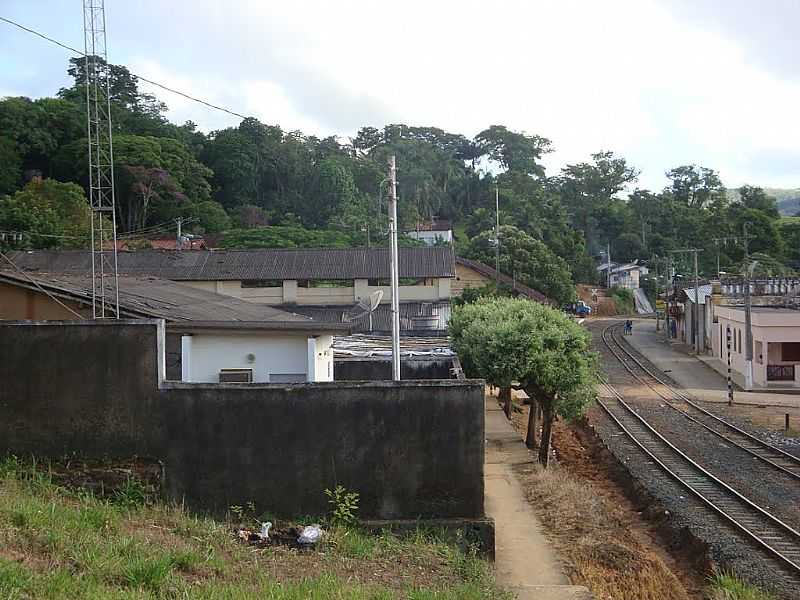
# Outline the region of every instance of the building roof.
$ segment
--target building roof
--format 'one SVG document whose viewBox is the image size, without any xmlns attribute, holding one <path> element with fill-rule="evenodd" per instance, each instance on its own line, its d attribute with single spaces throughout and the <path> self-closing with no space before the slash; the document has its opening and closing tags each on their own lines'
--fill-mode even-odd
<svg viewBox="0 0 800 600">
<path fill-rule="evenodd" d="M 707 297 L 712 295 L 713 288 L 713 284 L 705 284 L 698 287 L 698 303 L 704 306 Z M 684 300 L 687 300 L 693 303 L 695 298 L 695 287 L 682 288 L 682 297 L 685 296 Z"/>
<path fill-rule="evenodd" d="M 120 316 L 159 318 L 193 327 L 331 331 L 350 331 L 350 324 L 319 322 L 307 316 L 281 310 L 263 304 L 253 303 L 203 290 L 170 281 L 148 277 L 120 276 L 119 281 Z M 0 282 L 27 288 L 42 293 L 41 288 L 61 299 L 67 299 L 91 306 L 92 296 L 92 278 L 63 275 L 29 275 L 0 271 Z"/>
<path fill-rule="evenodd" d="M 456 257 L 456 262 L 461 265 L 469 268 L 493 280 L 499 279 L 500 282 L 507 285 L 520 294 L 530 299 L 543 304 L 554 304 L 554 302 L 542 293 L 519 282 L 501 272 L 498 278 L 498 272 L 492 267 L 482 262 L 460 257 Z"/>
<path fill-rule="evenodd" d="M 341 360 L 369 358 L 387 360 L 391 359 L 392 351 L 392 337 L 385 335 L 372 335 L 355 334 L 348 336 L 335 336 L 333 343 L 334 358 Z M 452 358 L 456 356 L 455 352 L 450 348 L 448 339 L 440 337 L 404 336 L 400 338 L 400 356 L 405 359 L 424 358 Z"/>
<path fill-rule="evenodd" d="M 353 333 L 378 332 L 391 332 L 392 326 L 392 317 L 390 305 L 381 304 L 372 312 L 371 319 L 369 314 L 363 314 L 353 317 L 353 308 L 345 306 L 327 306 L 299 305 L 293 308 L 299 313 L 306 315 L 319 322 L 351 323 Z M 451 306 L 448 300 L 438 302 L 401 302 L 399 306 L 400 318 L 400 329 L 404 332 L 428 332 L 433 334 L 446 332 L 451 313 Z"/>
<path fill-rule="evenodd" d="M 138 276 L 149 276 L 176 281 L 185 280 L 268 280 L 373 279 L 389 277 L 389 250 L 384 248 L 353 248 L 349 249 L 288 249 L 220 250 L 182 252 L 173 250 L 143 250 L 117 253 L 119 275 Z M 91 272 L 91 257 L 89 252 L 79 250 L 20 251 L 9 253 L 9 258 L 21 269 L 32 272 L 74 274 L 83 275 Z M 399 278 L 455 277 L 455 263 L 451 247 L 414 247 L 399 249 Z"/>
<path fill-rule="evenodd" d="M 611 262 L 611 272 L 616 273 L 635 270 L 646 270 L 646 267 L 637 263 L 637 262 L 632 263 L 622 264 Z M 598 272 L 606 271 L 608 268 L 608 263 L 603 263 L 596 268 Z"/>
</svg>

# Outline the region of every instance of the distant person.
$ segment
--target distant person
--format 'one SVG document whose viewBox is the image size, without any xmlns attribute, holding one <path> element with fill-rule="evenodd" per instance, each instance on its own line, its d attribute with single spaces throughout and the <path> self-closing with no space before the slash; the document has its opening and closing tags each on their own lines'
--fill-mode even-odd
<svg viewBox="0 0 800 600">
<path fill-rule="evenodd" d="M 673 339 L 677 338 L 677 324 L 675 320 L 674 319 L 670 322 L 671 324 L 671 336 Z"/>
<path fill-rule="evenodd" d="M 632 331 L 633 323 L 630 319 L 627 321 L 628 335 L 632 335 Z"/>
</svg>

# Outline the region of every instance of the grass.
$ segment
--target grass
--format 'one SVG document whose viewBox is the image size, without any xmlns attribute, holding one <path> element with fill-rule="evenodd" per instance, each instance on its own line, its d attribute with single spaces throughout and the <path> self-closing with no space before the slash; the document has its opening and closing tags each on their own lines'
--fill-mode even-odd
<svg viewBox="0 0 800 600">
<path fill-rule="evenodd" d="M 0 598 L 60 600 L 101 599 L 152 599 L 190 598 L 227 599 L 376 599 L 405 598 L 427 600 L 502 598 L 504 594 L 496 589 L 489 564 L 471 552 L 465 553 L 445 541 L 442 532 L 420 530 L 403 538 L 387 533 L 372 536 L 356 527 L 330 527 L 317 550 L 302 552 L 284 547 L 255 548 L 240 543 L 233 534 L 234 523 L 194 515 L 176 506 L 150 501 L 133 482 L 103 498 L 54 484 L 46 474 L 9 459 L 0 462 Z"/>
<path fill-rule="evenodd" d="M 710 585 L 712 592 L 712 600 L 774 600 L 775 596 L 751 585 L 743 582 L 734 575 L 723 571 L 713 574 L 709 579 Z"/>
<path fill-rule="evenodd" d="M 617 314 L 622 315 L 635 313 L 635 304 L 632 290 L 623 288 L 615 287 L 609 290 L 608 294 L 614 301 L 616 308 Z"/>
</svg>

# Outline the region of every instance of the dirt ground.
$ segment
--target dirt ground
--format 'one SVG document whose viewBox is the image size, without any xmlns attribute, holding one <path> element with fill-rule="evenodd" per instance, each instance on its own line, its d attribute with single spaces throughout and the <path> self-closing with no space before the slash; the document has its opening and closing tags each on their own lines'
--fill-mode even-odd
<svg viewBox="0 0 800 600">
<path fill-rule="evenodd" d="M 554 467 L 545 471 L 535 466 L 522 468 L 518 472 L 532 506 L 547 528 L 548 535 L 568 563 L 570 577 L 573 583 L 588 586 L 598 600 L 680 600 L 704 598 L 706 564 L 697 564 L 698 556 L 667 551 L 667 542 L 659 536 L 657 522 L 648 520 L 647 500 L 637 498 L 629 483 L 622 480 L 621 470 L 591 431 L 591 410 L 586 420 L 575 424 L 557 422 L 554 429 L 553 445 L 557 461 Z M 527 426 L 527 406 L 519 406 L 512 414 L 513 425 L 523 436 Z"/>
</svg>

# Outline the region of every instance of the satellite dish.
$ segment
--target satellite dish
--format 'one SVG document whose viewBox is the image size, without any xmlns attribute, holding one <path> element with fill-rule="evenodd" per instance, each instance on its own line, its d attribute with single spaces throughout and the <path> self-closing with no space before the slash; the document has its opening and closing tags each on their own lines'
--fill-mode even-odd
<svg viewBox="0 0 800 600">
<path fill-rule="evenodd" d="M 360 299 L 356 305 L 347 313 L 346 318 L 347 321 L 352 321 L 360 318 L 367 314 L 370 314 L 377 309 L 380 304 L 384 294 L 383 290 L 376 290 L 370 294 L 367 298 Z"/>
</svg>

